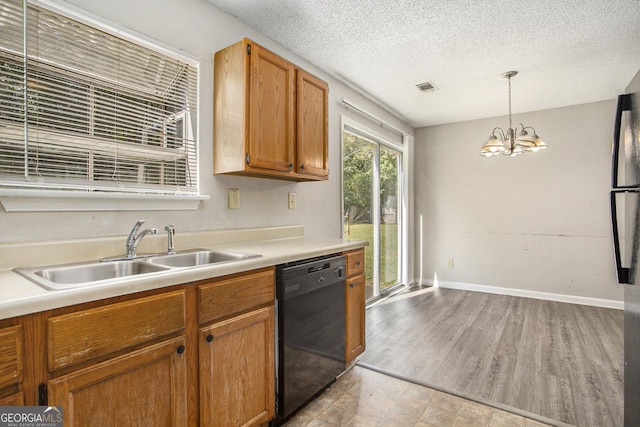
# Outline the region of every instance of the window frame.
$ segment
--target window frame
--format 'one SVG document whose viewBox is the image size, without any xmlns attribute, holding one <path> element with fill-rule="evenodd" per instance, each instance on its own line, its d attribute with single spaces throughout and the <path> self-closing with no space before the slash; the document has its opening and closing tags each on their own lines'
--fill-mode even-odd
<svg viewBox="0 0 640 427">
<path fill-rule="evenodd" d="M 172 193 L 166 190 L 134 191 L 119 191 L 112 186 L 108 191 L 99 191 L 80 185 L 75 189 L 72 185 L 63 189 L 58 186 L 31 182 L 23 186 L 11 184 L 0 188 L 0 201 L 6 211 L 72 211 L 119 210 L 193 210 L 198 208 L 200 201 L 209 199 L 208 195 L 200 195 L 199 150 L 198 144 L 200 128 L 200 110 L 201 98 L 200 93 L 201 65 L 199 60 L 193 56 L 99 17 L 72 5 L 64 4 L 49 0 L 24 0 L 23 5 L 31 5 L 42 8 L 89 26 L 98 30 L 180 61 L 195 68 L 196 75 L 195 90 L 196 98 L 195 113 L 183 110 L 166 117 L 162 124 L 163 132 L 161 148 L 170 150 L 166 131 L 168 126 L 183 121 L 182 132 L 190 131 L 196 140 L 192 160 L 186 160 L 185 176 L 191 176 L 195 191 Z M 191 119 L 190 114 L 195 118 L 195 126 L 186 126 Z M 137 172 L 139 177 L 145 173 L 144 166 L 141 161 L 142 169 Z M 162 167 L 160 181 L 165 180 L 164 167 Z M 95 90 L 96 85 L 89 82 L 89 86 Z M 135 149 L 145 149 L 142 146 Z M 188 165 L 194 160 L 195 164 Z"/>
</svg>

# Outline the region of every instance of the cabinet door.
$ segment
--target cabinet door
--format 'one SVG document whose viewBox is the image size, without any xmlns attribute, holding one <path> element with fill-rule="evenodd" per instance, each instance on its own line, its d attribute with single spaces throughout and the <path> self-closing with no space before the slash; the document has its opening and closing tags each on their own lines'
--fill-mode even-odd
<svg viewBox="0 0 640 427">
<path fill-rule="evenodd" d="M 260 425 L 269 421 L 275 414 L 274 307 L 270 306 L 200 329 L 200 426 L 223 426 L 227 427 Z"/>
<path fill-rule="evenodd" d="M 295 77 L 295 69 L 293 65 L 282 58 L 256 44 L 252 44 L 250 53 L 249 130 L 249 166 L 259 168 L 281 171 L 291 171 L 294 163 L 293 153 L 295 125 L 294 93 Z"/>
<path fill-rule="evenodd" d="M 18 390 L 23 381 L 23 334 L 21 325 L 18 325 L 0 329 L 0 397 L 0 406 L 6 406 L 23 405 L 23 392 Z M 2 396 L 9 393 L 11 395 Z"/>
<path fill-rule="evenodd" d="M 297 112 L 297 173 L 322 177 L 328 177 L 328 84 L 303 70 L 297 70 L 297 100 L 296 104 Z"/>
<path fill-rule="evenodd" d="M 54 406 L 63 406 L 66 427 L 139 426 L 160 427 L 187 426 L 187 362 L 183 336 L 174 339 L 159 343 L 71 373 L 49 381 L 48 385 L 49 395 L 48 404 Z"/>
<path fill-rule="evenodd" d="M 22 382 L 23 376 L 23 368 L 22 345 L 23 341 L 22 328 L 20 325 L 0 329 L 0 390 L 13 386 L 16 386 Z"/>
<path fill-rule="evenodd" d="M 365 346 L 365 281 L 364 274 L 347 279 L 346 285 L 346 322 L 347 326 L 346 335 L 346 355 L 347 363 L 351 362 L 359 355 L 364 352 Z"/>
</svg>

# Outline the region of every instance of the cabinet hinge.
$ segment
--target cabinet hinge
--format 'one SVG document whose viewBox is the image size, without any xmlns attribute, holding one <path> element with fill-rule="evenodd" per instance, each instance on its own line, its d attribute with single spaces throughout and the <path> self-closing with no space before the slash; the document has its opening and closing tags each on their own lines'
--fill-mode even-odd
<svg viewBox="0 0 640 427">
<path fill-rule="evenodd" d="M 47 386 L 45 383 L 41 383 L 38 387 L 38 405 L 41 406 L 48 406 L 48 397 Z"/>
<path fill-rule="evenodd" d="M 246 157 L 246 164 L 250 164 L 250 156 L 247 152 Z"/>
<path fill-rule="evenodd" d="M 246 52 L 247 54 L 251 54 L 251 45 L 249 44 L 247 44 L 246 48 Z"/>
</svg>

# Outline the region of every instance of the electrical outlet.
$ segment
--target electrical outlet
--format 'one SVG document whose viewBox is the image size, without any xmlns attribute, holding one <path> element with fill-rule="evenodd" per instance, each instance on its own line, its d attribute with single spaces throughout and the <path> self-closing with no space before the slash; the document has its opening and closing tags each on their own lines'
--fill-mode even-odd
<svg viewBox="0 0 640 427">
<path fill-rule="evenodd" d="M 290 193 L 292 192 L 288 193 L 288 208 L 291 209 L 296 209 L 296 193 Z"/>
<path fill-rule="evenodd" d="M 448 260 L 447 258 L 447 267 L 449 268 L 453 268 L 454 266 L 454 260 L 453 258 L 449 258 Z"/>
<path fill-rule="evenodd" d="M 231 209 L 239 209 L 239 189 L 228 189 L 228 208 Z"/>
</svg>

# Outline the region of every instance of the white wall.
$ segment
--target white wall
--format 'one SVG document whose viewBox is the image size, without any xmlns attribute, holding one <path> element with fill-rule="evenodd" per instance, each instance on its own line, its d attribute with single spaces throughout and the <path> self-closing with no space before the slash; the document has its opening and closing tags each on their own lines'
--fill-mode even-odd
<svg viewBox="0 0 640 427">
<path fill-rule="evenodd" d="M 504 156 L 487 158 L 478 155 L 494 126 L 508 127 L 508 117 L 487 119 L 422 128 L 416 131 L 415 158 L 415 180 L 416 222 L 422 221 L 424 231 L 421 238 L 416 238 L 416 249 L 424 255 L 416 262 L 424 280 L 433 280 L 435 272 L 438 280 L 621 301 L 623 294 L 622 285 L 616 284 L 609 214 L 610 159 L 615 101 L 595 103 L 515 115 L 513 122 L 533 126 L 549 145 L 546 151 L 525 154 L 514 158 Z M 447 268 L 448 258 L 454 258 L 454 268 Z"/>
<path fill-rule="evenodd" d="M 146 219 L 149 226 L 161 227 L 169 223 L 175 224 L 178 235 L 183 231 L 275 226 L 300 224 L 304 226 L 306 235 L 340 237 L 340 210 L 341 202 L 340 115 L 344 114 L 362 120 L 356 113 L 346 110 L 340 101 L 345 96 L 393 125 L 412 132 L 411 128 L 352 90 L 212 5 L 204 0 L 113 0 L 107 1 L 71 0 L 70 4 L 201 59 L 200 122 L 200 174 L 201 192 L 210 196 L 210 200 L 202 203 L 197 211 L 118 212 L 8 213 L 0 210 L 0 243 L 21 242 L 121 235 L 126 235 L 137 218 Z M 329 82 L 329 128 L 330 178 L 327 182 L 293 183 L 274 180 L 212 175 L 213 57 L 215 52 L 243 38 L 248 37 Z M 227 188 L 238 188 L 240 192 L 240 210 L 227 210 Z M 297 210 L 287 209 L 287 192 L 297 192 Z"/>
</svg>

